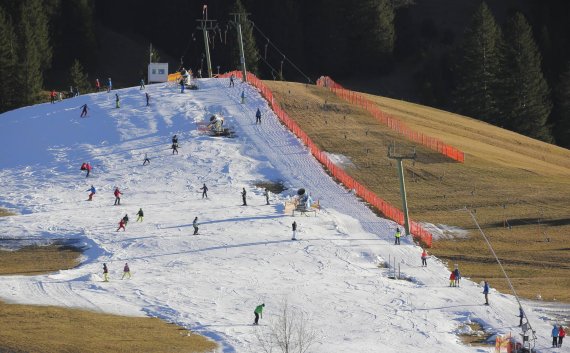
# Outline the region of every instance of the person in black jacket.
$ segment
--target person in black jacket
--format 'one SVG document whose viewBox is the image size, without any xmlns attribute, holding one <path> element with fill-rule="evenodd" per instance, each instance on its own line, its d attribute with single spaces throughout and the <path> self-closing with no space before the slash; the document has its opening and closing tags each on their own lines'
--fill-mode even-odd
<svg viewBox="0 0 570 353">
<path fill-rule="evenodd" d="M 293 232 L 292 240 L 297 240 L 296 237 L 297 224 L 295 220 L 292 224 L 292 234 Z"/>
<path fill-rule="evenodd" d="M 204 198 L 208 198 L 207 193 L 208 189 L 205 183 L 204 183 L 202 188 L 199 189 L 202 190 L 203 190 L 202 197 L 202 198 L 206 197 Z"/>
<path fill-rule="evenodd" d="M 198 227 L 198 217 L 195 217 L 194 222 L 193 220 L 193 225 L 194 231 L 193 235 L 197 235 L 198 233 L 199 228 Z"/>
<path fill-rule="evenodd" d="M 137 213 L 137 217 L 138 215 L 136 222 L 138 222 L 140 220 L 141 223 L 143 221 L 144 213 L 141 207 Z"/>
<path fill-rule="evenodd" d="M 243 203 L 242 206 L 247 206 L 246 199 L 246 193 L 247 195 L 245 188 L 243 188 L 243 190 L 241 194 L 242 195 L 242 199 Z"/>
</svg>

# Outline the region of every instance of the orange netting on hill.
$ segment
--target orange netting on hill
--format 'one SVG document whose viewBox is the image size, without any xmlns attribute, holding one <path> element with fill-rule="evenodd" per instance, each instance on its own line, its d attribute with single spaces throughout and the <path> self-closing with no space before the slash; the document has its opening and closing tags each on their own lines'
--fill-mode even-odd
<svg viewBox="0 0 570 353">
<path fill-rule="evenodd" d="M 436 138 L 428 136 L 420 132 L 412 130 L 401 121 L 390 115 L 384 112 L 373 102 L 364 97 L 362 94 L 352 91 L 346 89 L 327 76 L 322 76 L 317 81 L 317 86 L 328 88 L 338 96 L 346 101 L 359 106 L 371 113 L 378 121 L 411 140 L 438 152 L 456 161 L 464 163 L 464 153 L 456 148 L 447 144 Z"/>
<path fill-rule="evenodd" d="M 247 81 L 259 90 L 263 97 L 268 101 L 269 105 L 282 123 L 294 133 L 307 147 L 315 158 L 328 169 L 332 175 L 349 189 L 354 190 L 355 194 L 377 209 L 388 218 L 403 226 L 404 222 L 404 215 L 402 211 L 388 203 L 350 176 L 341 168 L 334 164 L 329 158 L 311 139 L 299 126 L 278 104 L 269 88 L 253 74 L 247 72 Z M 410 231 L 414 238 L 419 241 L 425 246 L 432 247 L 432 234 L 426 230 L 418 223 L 410 220 Z M 218 76 L 221 78 L 226 78 L 232 75 L 238 79 L 242 79 L 242 73 L 239 71 L 232 71 Z"/>
</svg>

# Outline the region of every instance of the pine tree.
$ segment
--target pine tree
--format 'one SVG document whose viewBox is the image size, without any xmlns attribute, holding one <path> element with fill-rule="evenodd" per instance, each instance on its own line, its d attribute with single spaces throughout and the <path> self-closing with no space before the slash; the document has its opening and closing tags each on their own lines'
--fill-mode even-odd
<svg viewBox="0 0 570 353">
<path fill-rule="evenodd" d="M 247 12 L 244 6 L 240 0 L 236 0 L 233 11 L 233 13 L 239 13 L 242 34 L 246 67 L 247 71 L 251 72 L 257 76 L 259 73 L 259 66 L 260 56 L 253 33 L 253 24 L 247 19 L 246 14 Z M 232 48 L 232 66 L 240 71 L 241 68 L 239 49 L 239 45 L 235 44 Z"/>
<path fill-rule="evenodd" d="M 356 51 L 357 56 L 356 61 L 361 64 L 367 65 L 369 70 L 374 69 L 382 69 L 381 65 L 386 65 L 393 51 L 396 35 L 394 21 L 395 15 L 391 0 L 359 0 L 352 6 L 348 8 L 352 12 L 350 29 L 351 48 Z"/>
<path fill-rule="evenodd" d="M 483 2 L 474 13 L 459 48 L 457 64 L 455 69 L 456 79 L 456 87 L 454 91 L 455 105 L 458 112 L 481 120 L 496 124 L 501 124 L 500 111 L 497 101 L 500 94 L 500 83 L 502 55 L 502 35 L 500 29 L 487 5 Z"/>
<path fill-rule="evenodd" d="M 53 55 L 49 37 L 49 32 L 48 20 L 43 5 L 42 0 L 25 0 L 23 3 L 23 17 L 25 11 L 26 18 L 34 33 L 32 37 L 35 44 L 35 46 L 40 54 L 40 67 L 42 71 L 51 68 L 52 55 Z"/>
<path fill-rule="evenodd" d="M 14 108 L 14 89 L 17 59 L 17 43 L 16 38 L 12 24 L 10 20 L 2 7 L 0 7 L 0 112 L 1 112 Z"/>
<path fill-rule="evenodd" d="M 541 67 L 541 57 L 536 43 L 533 37 L 532 28 L 522 14 L 517 13 L 509 19 L 505 31 L 506 48 L 505 53 L 505 61 L 504 98 L 502 99 L 503 111 L 506 117 L 506 127 L 522 134 L 548 142 L 552 142 L 552 136 L 547 121 L 552 109 L 552 105 L 549 88 L 543 74 Z"/>
<path fill-rule="evenodd" d="M 25 0 L 22 4 L 20 10 L 20 22 L 18 27 L 19 47 L 16 94 L 17 94 L 17 106 L 36 104 L 43 84 L 42 67 L 42 57 L 38 43 L 37 29 L 33 25 L 39 22 L 35 16 L 43 16 L 41 13 L 33 12 L 38 10 L 36 6 L 37 0 Z"/>
<path fill-rule="evenodd" d="M 78 89 L 81 94 L 86 93 L 90 91 L 90 86 L 88 80 L 88 75 L 84 71 L 83 67 L 79 61 L 75 60 L 70 70 L 70 85 Z"/>
<path fill-rule="evenodd" d="M 557 105 L 557 114 L 558 118 L 555 125 L 555 136 L 557 144 L 570 149 L 570 61 L 569 61 L 564 72 L 562 74 L 556 91 Z"/>
</svg>

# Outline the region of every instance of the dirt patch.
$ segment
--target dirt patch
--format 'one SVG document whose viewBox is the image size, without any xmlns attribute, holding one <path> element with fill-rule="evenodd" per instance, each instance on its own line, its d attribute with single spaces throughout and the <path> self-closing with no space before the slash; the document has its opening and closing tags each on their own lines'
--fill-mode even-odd
<svg viewBox="0 0 570 353">
<path fill-rule="evenodd" d="M 287 189 L 283 183 L 282 181 L 260 181 L 253 184 L 257 187 L 264 189 L 266 189 L 272 193 L 277 194 L 279 194 Z"/>
<path fill-rule="evenodd" d="M 216 343 L 175 325 L 169 324 L 155 318 L 124 317 L 80 310 L 41 306 L 7 304 L 0 302 L 0 320 L 5 323 L 0 331 L 0 352 L 48 353 L 73 352 L 97 353 L 116 352 L 150 353 L 155 352 L 210 352 L 216 348 Z"/>
<path fill-rule="evenodd" d="M 450 259 L 462 256 L 458 261 L 464 276 L 479 281 L 486 278 L 494 288 L 506 292 L 510 291 L 490 252 L 467 212 L 461 211 L 467 207 L 473 211 L 501 260 L 509 264 L 508 275 L 516 278 L 522 286 L 517 292 L 527 298 L 533 299 L 539 291 L 545 300 L 570 301 L 567 281 L 559 279 L 570 278 L 570 268 L 553 267 L 554 263 L 565 264 L 570 263 L 568 236 L 570 229 L 568 218 L 570 194 L 570 151 L 516 134 L 475 120 L 428 107 L 397 100 L 368 95 L 380 108 L 401 120 L 411 128 L 437 138 L 464 151 L 467 157 L 464 164 L 454 162 L 438 153 L 413 143 L 380 123 L 364 110 L 341 100 L 326 89 L 288 82 L 264 81 L 272 90 L 277 101 L 322 150 L 328 153 L 345 156 L 355 165 L 346 169 L 347 173 L 394 206 L 400 207 L 399 183 L 395 163 L 387 158 L 388 146 L 395 146 L 398 151 L 404 152 L 416 149 L 418 159 L 404 163 L 410 218 L 421 223 L 443 224 L 465 230 L 466 236 L 461 238 L 454 237 L 435 241 L 431 253 L 436 256 Z"/>
<path fill-rule="evenodd" d="M 64 244 L 50 244 L 52 245 L 40 246 L 36 245 L 26 246 L 17 250 L 0 250 L 0 275 L 35 275 L 48 273 L 73 268 L 79 264 L 79 260 L 82 253 L 82 249 L 72 246 Z"/>
<path fill-rule="evenodd" d="M 11 216 L 16 214 L 14 213 L 2 208 L 0 208 L 0 217 Z"/>
<path fill-rule="evenodd" d="M 495 345 L 488 342 L 490 338 L 493 334 L 486 332 L 480 324 L 476 322 L 471 322 L 463 325 L 459 330 L 461 333 L 458 335 L 463 343 L 469 346 L 479 346 L 490 347 Z"/>
</svg>

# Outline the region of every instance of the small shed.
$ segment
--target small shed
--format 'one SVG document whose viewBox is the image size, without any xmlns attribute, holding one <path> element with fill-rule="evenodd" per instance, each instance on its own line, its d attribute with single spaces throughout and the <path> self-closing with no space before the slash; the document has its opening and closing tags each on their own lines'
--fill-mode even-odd
<svg viewBox="0 0 570 353">
<path fill-rule="evenodd" d="M 159 82 L 167 82 L 168 80 L 168 63 L 150 63 L 148 67 L 148 83 Z"/>
</svg>

